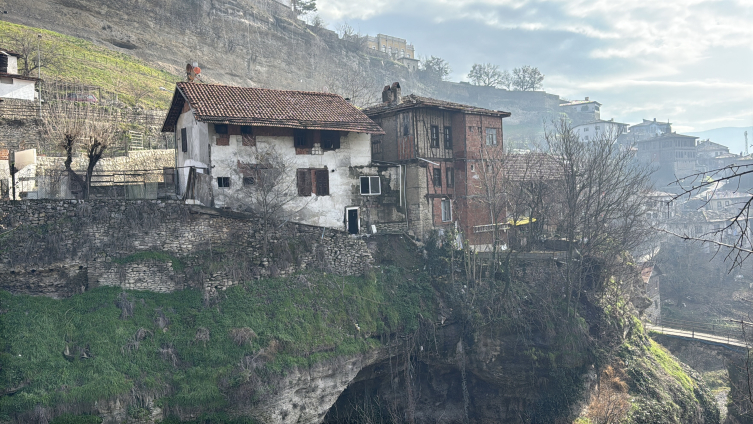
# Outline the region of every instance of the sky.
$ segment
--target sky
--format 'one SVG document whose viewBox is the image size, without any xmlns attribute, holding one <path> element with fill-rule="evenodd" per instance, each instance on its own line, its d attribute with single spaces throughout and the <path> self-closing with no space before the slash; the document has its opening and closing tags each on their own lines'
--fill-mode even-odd
<svg viewBox="0 0 753 424">
<path fill-rule="evenodd" d="M 524 65 L 536 66 L 545 76 L 543 90 L 571 100 L 589 97 L 602 103 L 601 118 L 632 124 L 648 119 L 669 120 L 677 132 L 701 131 L 723 127 L 747 127 L 753 125 L 753 0 L 377 0 L 317 0 L 319 16 L 334 30 L 345 21 L 362 34 L 374 35 L 381 33 L 407 39 L 415 48 L 418 56 L 438 56 L 450 62 L 452 81 L 465 81 L 473 63 L 491 63 L 508 70 Z"/>
</svg>

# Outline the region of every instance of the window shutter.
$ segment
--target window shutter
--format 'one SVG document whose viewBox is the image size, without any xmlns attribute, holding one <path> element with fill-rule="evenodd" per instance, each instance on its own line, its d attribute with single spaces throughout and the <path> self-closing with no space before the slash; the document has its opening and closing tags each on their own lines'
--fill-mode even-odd
<svg viewBox="0 0 753 424">
<path fill-rule="evenodd" d="M 310 171 L 307 169 L 297 169 L 297 179 L 298 195 L 306 197 L 311 195 L 311 190 L 312 186 L 311 175 Z"/>
<path fill-rule="evenodd" d="M 316 188 L 316 192 L 317 196 L 322 196 L 329 195 L 329 183 L 328 178 L 329 174 L 328 170 L 315 170 Z"/>
<path fill-rule="evenodd" d="M 187 152 L 188 150 L 187 132 L 186 128 L 182 128 L 181 131 L 181 136 L 182 152 Z"/>
</svg>

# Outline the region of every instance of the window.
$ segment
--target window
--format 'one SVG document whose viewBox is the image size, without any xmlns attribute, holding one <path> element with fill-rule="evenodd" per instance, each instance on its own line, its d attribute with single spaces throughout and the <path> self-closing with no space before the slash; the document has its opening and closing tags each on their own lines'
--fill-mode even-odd
<svg viewBox="0 0 753 424">
<path fill-rule="evenodd" d="M 402 135 L 405 136 L 409 136 L 410 132 L 410 128 L 409 123 L 406 119 L 403 123 L 403 130 Z"/>
<path fill-rule="evenodd" d="M 444 148 L 448 150 L 452 150 L 452 138 L 451 127 L 444 127 Z"/>
<path fill-rule="evenodd" d="M 230 177 L 217 177 L 217 184 L 219 188 L 229 188 L 230 186 Z"/>
<path fill-rule="evenodd" d="M 495 128 L 487 128 L 486 131 L 486 145 L 497 145 L 497 133 Z"/>
<path fill-rule="evenodd" d="M 730 204 L 730 202 L 729 201 L 725 201 L 725 207 L 729 206 Z"/>
<path fill-rule="evenodd" d="M 295 130 L 294 135 L 294 146 L 297 148 L 306 148 L 310 147 L 308 141 L 307 132 L 304 130 Z"/>
<path fill-rule="evenodd" d="M 315 184 L 316 193 L 317 196 L 324 196 L 329 195 L 329 183 L 328 179 L 329 173 L 327 169 L 322 170 L 314 170 L 316 186 Z"/>
<path fill-rule="evenodd" d="M 228 125 L 222 124 L 215 124 L 215 130 L 216 134 L 228 134 Z"/>
<path fill-rule="evenodd" d="M 587 128 L 586 126 L 584 129 L 584 132 L 588 132 L 589 130 L 588 126 Z"/>
<path fill-rule="evenodd" d="M 589 140 L 589 136 L 586 135 L 584 138 L 585 141 L 588 141 Z"/>
<path fill-rule="evenodd" d="M 240 130 L 242 138 L 242 146 L 256 146 L 256 139 L 253 133 L 253 128 L 250 126 L 240 126 Z"/>
<path fill-rule="evenodd" d="M 306 197 L 312 195 L 312 180 L 311 173 L 309 169 L 297 169 L 297 181 L 298 195 Z"/>
<path fill-rule="evenodd" d="M 307 197 L 313 193 L 319 196 L 324 196 L 329 195 L 329 171 L 326 169 L 297 169 L 297 183 L 298 195 Z"/>
<path fill-rule="evenodd" d="M 363 195 L 377 195 L 381 194 L 381 185 L 379 176 L 360 176 L 360 193 Z"/>
<path fill-rule="evenodd" d="M 453 168 L 446 168 L 446 174 L 445 172 L 446 177 L 445 179 L 447 187 L 454 187 L 454 175 Z"/>
<path fill-rule="evenodd" d="M 581 107 L 581 111 L 588 111 L 588 106 L 585 105 Z"/>
<path fill-rule="evenodd" d="M 340 131 L 321 131 L 321 145 L 322 149 L 327 150 L 334 150 L 340 148 Z"/>
<path fill-rule="evenodd" d="M 8 56 L 4 54 L 0 54 L 0 72 L 4 73 L 8 73 L 7 67 L 8 69 Z"/>
<path fill-rule="evenodd" d="M 473 133 L 474 131 L 474 127 L 472 126 L 470 126 L 468 127 L 469 133 Z"/>
<path fill-rule="evenodd" d="M 181 131 L 181 140 L 182 152 L 184 152 L 184 153 L 188 151 L 187 128 L 182 128 Z"/>
<path fill-rule="evenodd" d="M 430 144 L 432 148 L 438 148 L 439 146 L 439 127 L 434 125 L 433 124 L 430 128 Z"/>
<path fill-rule="evenodd" d="M 252 186 L 256 185 L 256 178 L 252 176 L 246 176 L 248 177 L 243 177 L 243 185 L 246 186 Z"/>
<path fill-rule="evenodd" d="M 442 184 L 441 173 L 441 169 L 437 168 L 433 168 L 433 183 L 434 187 L 438 187 L 441 188 Z"/>
<path fill-rule="evenodd" d="M 449 199 L 442 199 L 441 202 L 441 216 L 442 222 L 448 222 L 452 220 L 452 218 L 451 203 Z"/>
<path fill-rule="evenodd" d="M 717 201 L 717 207 L 719 210 L 722 206 L 722 202 L 721 201 Z"/>
<path fill-rule="evenodd" d="M 600 126 L 596 125 L 598 126 L 595 126 L 595 131 L 599 131 L 600 130 Z"/>
</svg>

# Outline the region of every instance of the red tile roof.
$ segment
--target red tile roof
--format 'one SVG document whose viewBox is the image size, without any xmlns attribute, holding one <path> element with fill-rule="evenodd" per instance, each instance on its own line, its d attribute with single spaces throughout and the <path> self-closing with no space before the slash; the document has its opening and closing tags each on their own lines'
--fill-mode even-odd
<svg viewBox="0 0 753 424">
<path fill-rule="evenodd" d="M 386 102 L 366 108 L 362 111 L 369 116 L 375 116 L 383 113 L 419 107 L 430 107 L 467 113 L 494 116 L 498 116 L 503 118 L 511 116 L 510 112 L 498 111 L 457 103 L 419 96 L 412 94 L 407 96 L 403 96 L 400 103 L 393 104 Z"/>
<path fill-rule="evenodd" d="M 327 130 L 334 130 L 378 134 L 384 133 L 380 127 L 354 106 L 336 94 L 300 91 L 292 91 L 196 83 L 178 82 L 171 106 L 162 129 L 163 132 L 174 132 L 184 104 L 187 100 L 193 110 L 195 118 L 201 122 L 212 123 Z"/>
</svg>

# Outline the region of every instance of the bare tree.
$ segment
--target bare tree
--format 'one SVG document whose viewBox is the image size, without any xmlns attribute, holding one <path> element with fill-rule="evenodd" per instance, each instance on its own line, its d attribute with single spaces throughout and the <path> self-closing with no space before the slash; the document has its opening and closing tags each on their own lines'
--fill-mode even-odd
<svg viewBox="0 0 753 424">
<path fill-rule="evenodd" d="M 298 198 L 296 171 L 296 165 L 290 157 L 278 152 L 274 146 L 262 151 L 256 149 L 250 161 L 239 162 L 239 168 L 243 176 L 243 188 L 239 190 L 227 202 L 232 209 L 252 212 L 258 216 L 261 221 L 264 236 L 263 245 L 264 255 L 268 253 L 269 236 L 276 222 L 283 221 L 301 209 L 295 202 Z"/>
<path fill-rule="evenodd" d="M 631 250 L 640 243 L 644 235 L 652 232 L 645 218 L 647 211 L 642 193 L 650 190 L 650 173 L 647 168 L 639 165 L 633 159 L 633 153 L 614 144 L 615 135 L 607 132 L 589 141 L 581 142 L 565 119 L 551 123 L 544 134 L 550 155 L 557 161 L 563 175 L 556 188 L 561 197 L 560 204 L 562 219 L 557 223 L 558 231 L 567 240 L 567 258 L 564 277 L 568 287 L 568 306 L 572 301 L 573 294 L 580 299 L 585 278 L 594 271 L 587 266 L 585 261 L 576 266 L 576 262 L 584 258 L 598 259 L 603 266 L 615 266 L 625 252 Z"/>
<path fill-rule="evenodd" d="M 538 68 L 526 65 L 519 68 L 513 68 L 511 84 L 515 90 L 524 91 L 533 91 L 541 89 L 544 78 L 544 75 L 540 72 Z"/>
<path fill-rule="evenodd" d="M 499 67 L 490 63 L 484 64 L 474 64 L 468 75 L 468 77 L 472 84 L 480 86 L 494 87 L 503 86 L 505 85 L 505 74 L 499 70 Z"/>
<path fill-rule="evenodd" d="M 94 169 L 106 151 L 117 139 L 118 122 L 117 117 L 111 115 L 103 109 L 86 104 L 68 103 L 64 101 L 54 101 L 49 103 L 47 112 L 43 114 L 43 130 L 45 134 L 51 141 L 55 142 L 65 155 L 65 160 L 64 164 L 67 175 L 82 191 L 82 198 L 88 199 L 91 186 L 91 182 Z M 74 169 L 73 165 L 75 158 L 81 152 L 86 160 L 85 168 L 81 176 L 81 169 Z"/>
<path fill-rule="evenodd" d="M 46 71 L 56 72 L 62 63 L 62 51 L 54 40 L 42 36 L 38 33 L 30 30 L 22 30 L 10 36 L 7 47 L 21 55 L 18 59 L 18 71 L 20 75 L 29 76 L 36 76 L 38 69 Z"/>
<path fill-rule="evenodd" d="M 373 75 L 359 68 L 346 68 L 334 75 L 329 83 L 326 91 L 330 91 L 335 93 L 350 101 L 355 107 L 363 107 L 375 103 L 378 99 L 374 96 L 378 91 L 377 89 L 379 85 L 376 81 Z"/>
</svg>

